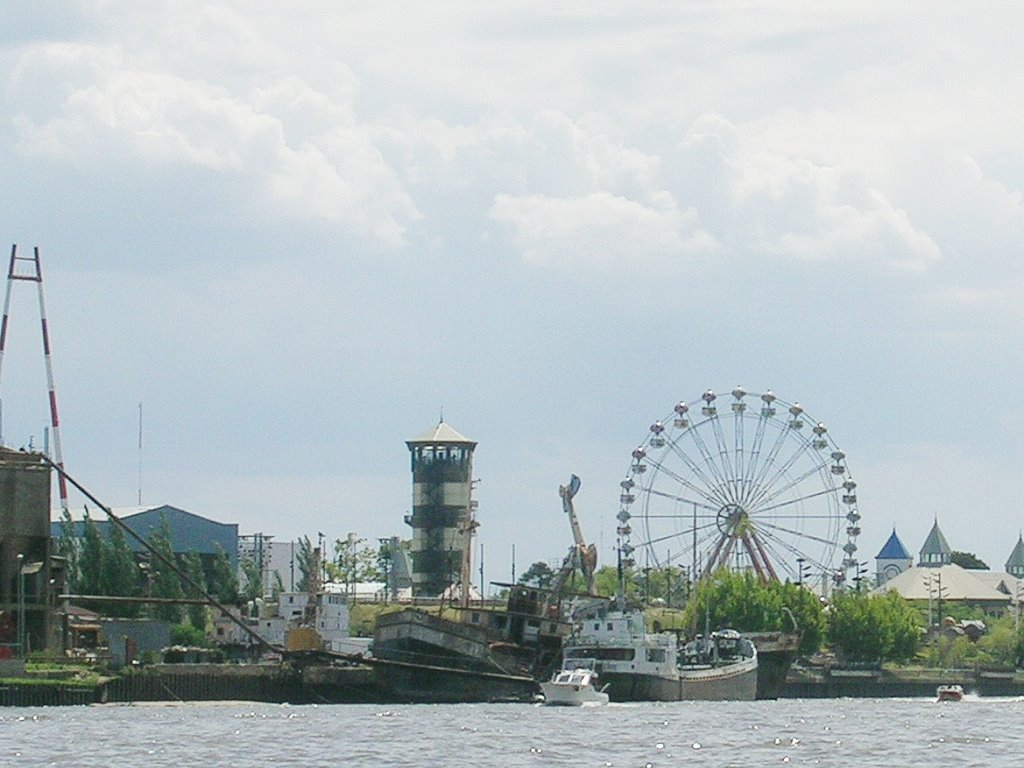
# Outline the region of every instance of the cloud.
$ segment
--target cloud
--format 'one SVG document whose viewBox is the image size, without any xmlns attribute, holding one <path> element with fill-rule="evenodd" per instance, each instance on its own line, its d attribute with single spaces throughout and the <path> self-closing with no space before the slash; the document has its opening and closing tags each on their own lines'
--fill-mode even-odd
<svg viewBox="0 0 1024 768">
<path fill-rule="evenodd" d="M 510 225 L 523 249 L 523 258 L 532 263 L 558 263 L 569 266 L 584 265 L 623 268 L 681 253 L 714 250 L 714 242 L 704 234 L 693 230 L 693 212 L 681 211 L 667 198 L 662 208 L 648 206 L 605 192 L 596 192 L 584 197 L 554 198 L 543 196 L 516 197 L 498 194 L 490 213 L 495 220 Z"/>
<path fill-rule="evenodd" d="M 182 77 L 174 72 L 144 69 L 110 46 L 64 43 L 35 46 L 23 55 L 13 78 L 16 102 L 25 106 L 13 117 L 21 149 L 25 153 L 75 165 L 96 174 L 140 174 L 144 167 L 171 168 L 191 167 L 221 177 L 227 189 L 243 190 L 239 205 L 250 195 L 264 209 L 288 216 L 342 222 L 360 234 L 390 246 L 403 245 L 407 225 L 421 215 L 377 147 L 373 128 L 357 123 L 348 104 L 335 102 L 297 77 L 282 77 L 259 89 L 238 92 L 212 82 Z M 28 90 L 55 94 L 37 103 L 28 98 Z"/>
</svg>

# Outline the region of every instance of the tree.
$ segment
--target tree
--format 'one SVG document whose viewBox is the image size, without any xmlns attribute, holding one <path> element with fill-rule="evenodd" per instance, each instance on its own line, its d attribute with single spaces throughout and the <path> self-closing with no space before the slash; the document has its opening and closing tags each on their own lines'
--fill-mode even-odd
<svg viewBox="0 0 1024 768">
<path fill-rule="evenodd" d="M 595 571 L 595 589 L 599 596 L 610 597 L 617 595 L 619 588 L 619 569 L 615 566 L 603 566 Z M 640 581 L 637 577 L 637 573 L 631 569 L 625 569 L 624 573 L 625 581 L 625 598 L 631 602 L 636 602 L 641 594 Z"/>
<path fill-rule="evenodd" d="M 79 555 L 80 572 L 77 585 L 81 594 L 92 595 L 99 595 L 103 593 L 102 572 L 104 557 L 105 543 L 96 523 L 90 516 L 86 507 L 83 517 L 83 533 Z"/>
<path fill-rule="evenodd" d="M 75 527 L 69 509 L 64 508 L 60 522 L 61 535 L 57 541 L 58 554 L 65 559 L 65 587 L 69 593 L 74 594 L 79 592 L 80 586 L 79 552 L 81 544 L 75 533 Z"/>
<path fill-rule="evenodd" d="M 950 556 L 951 562 L 965 569 L 978 570 L 988 570 L 989 566 L 985 562 L 981 560 L 973 553 L 953 551 Z"/>
<path fill-rule="evenodd" d="M 248 602 L 263 597 L 263 593 L 262 572 L 259 564 L 251 555 L 247 554 L 241 558 L 240 563 L 243 579 L 242 577 L 241 596 L 242 600 Z"/>
<path fill-rule="evenodd" d="M 327 564 L 328 575 L 332 580 L 341 582 L 348 586 L 369 581 L 379 581 L 381 577 L 381 572 L 378 566 L 379 550 L 364 544 L 365 540 L 351 537 L 335 540 L 335 562 Z"/>
<path fill-rule="evenodd" d="M 696 591 L 684 610 L 684 626 L 690 627 L 691 633 L 701 632 L 706 625 L 714 629 L 726 626 L 742 632 L 767 631 L 792 631 L 797 628 L 802 634 L 800 649 L 802 653 L 813 653 L 820 648 L 826 628 L 822 607 L 816 595 L 798 584 L 762 580 L 750 571 L 738 572 L 722 569 L 713 576 L 698 583 Z"/>
<path fill-rule="evenodd" d="M 310 577 L 316 575 L 320 565 L 315 551 L 308 536 L 304 536 L 297 539 L 299 547 L 296 563 L 299 571 L 299 578 L 296 584 L 297 591 L 302 592 L 308 591 Z"/>
<path fill-rule="evenodd" d="M 218 542 L 215 546 L 216 550 L 213 561 L 211 579 L 209 585 L 210 590 L 220 603 L 228 605 L 236 605 L 239 601 L 239 582 L 237 572 L 232 566 L 228 554 Z"/>
<path fill-rule="evenodd" d="M 159 556 L 151 559 L 151 596 L 155 598 L 174 599 L 181 599 L 183 594 L 180 577 L 167 563 L 176 563 L 170 536 L 170 527 L 166 516 L 162 516 L 160 526 L 151 533 L 149 540 L 150 546 Z M 172 623 L 179 623 L 181 619 L 181 606 L 174 604 L 155 604 L 152 612 L 155 618 Z"/>
<path fill-rule="evenodd" d="M 202 561 L 198 553 L 193 550 L 188 553 L 185 559 L 185 574 L 196 587 L 189 586 L 188 597 L 196 599 L 202 599 L 206 590 L 206 583 Z M 207 606 L 203 604 L 192 604 L 187 607 L 187 612 L 190 624 L 194 627 L 205 632 L 207 625 Z"/>
<path fill-rule="evenodd" d="M 917 613 L 907 602 L 894 591 L 880 596 L 854 592 L 835 592 L 831 601 L 828 618 L 828 636 L 831 643 L 844 658 L 851 661 L 903 661 L 911 659 L 915 655 L 921 639 L 921 630 Z"/>
<path fill-rule="evenodd" d="M 109 529 L 109 540 L 104 543 L 101 554 L 102 569 L 100 576 L 100 594 L 127 597 L 136 596 L 138 589 L 140 572 L 133 552 L 128 544 L 123 530 L 117 524 L 112 524 Z M 132 603 L 118 604 L 118 615 L 135 618 L 139 613 L 139 605 Z"/>
<path fill-rule="evenodd" d="M 556 574 L 548 564 L 542 561 L 537 561 L 530 566 L 519 578 L 518 583 L 526 585 L 531 585 L 543 588 L 550 586 Z"/>
</svg>

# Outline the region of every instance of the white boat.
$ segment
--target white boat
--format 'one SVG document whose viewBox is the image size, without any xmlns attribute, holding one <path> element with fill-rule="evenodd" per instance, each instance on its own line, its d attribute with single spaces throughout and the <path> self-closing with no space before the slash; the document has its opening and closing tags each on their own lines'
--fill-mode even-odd
<svg viewBox="0 0 1024 768">
<path fill-rule="evenodd" d="M 598 688 L 598 676 L 592 667 L 572 667 L 559 670 L 549 682 L 540 683 L 545 705 L 572 706 L 594 706 L 608 704 L 609 696 L 603 688 Z"/>
<path fill-rule="evenodd" d="M 954 684 L 949 685 L 940 685 L 937 689 L 937 701 L 941 702 L 946 701 L 950 701 L 957 702 L 962 700 L 964 693 L 962 686 Z"/>
<path fill-rule="evenodd" d="M 566 643 L 563 652 L 563 668 L 591 667 L 602 677 L 612 702 L 637 701 L 722 700 L 751 701 L 757 697 L 757 653 L 753 643 L 733 630 L 723 630 L 699 637 L 680 648 L 680 638 L 673 632 L 646 632 L 644 613 L 638 610 L 607 610 L 580 617 L 576 634 Z"/>
</svg>

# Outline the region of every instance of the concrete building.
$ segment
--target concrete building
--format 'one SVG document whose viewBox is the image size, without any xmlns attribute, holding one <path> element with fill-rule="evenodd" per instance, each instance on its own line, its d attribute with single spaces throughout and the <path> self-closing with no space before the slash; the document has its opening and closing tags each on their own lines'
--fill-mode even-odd
<svg viewBox="0 0 1024 768">
<path fill-rule="evenodd" d="M 51 543 L 49 533 L 51 478 L 50 468 L 41 454 L 0 447 L 0 657 L 47 648 L 59 639 L 59 630 L 54 619 L 53 607 L 56 591 L 51 584 Z"/>
<path fill-rule="evenodd" d="M 288 647 L 288 632 L 302 628 L 314 629 L 323 649 L 344 653 L 352 652 L 353 646 L 349 637 L 350 626 L 348 602 L 345 595 L 329 588 L 314 605 L 310 605 L 310 595 L 305 592 L 284 592 L 279 595 L 277 603 L 260 601 L 253 608 L 257 615 L 242 620 L 263 639 L 275 646 Z M 225 617 L 217 617 L 214 623 L 214 635 L 218 643 L 226 645 L 251 646 L 252 638 L 233 622 Z"/>
<path fill-rule="evenodd" d="M 413 483 L 412 513 L 404 519 L 413 529 L 411 551 L 413 596 L 437 597 L 456 584 L 470 584 L 470 557 L 476 505 L 472 498 L 472 460 L 476 443 L 460 434 L 442 420 L 433 428 L 414 440 L 406 441 L 410 452 Z"/>
</svg>

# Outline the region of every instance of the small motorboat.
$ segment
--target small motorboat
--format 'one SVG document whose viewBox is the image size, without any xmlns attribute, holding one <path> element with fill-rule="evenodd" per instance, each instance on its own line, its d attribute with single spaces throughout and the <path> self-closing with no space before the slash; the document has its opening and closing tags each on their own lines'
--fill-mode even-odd
<svg viewBox="0 0 1024 768">
<path fill-rule="evenodd" d="M 609 702 L 609 696 L 604 690 L 605 686 L 598 689 L 597 674 L 594 669 L 586 667 L 573 667 L 560 670 L 553 676 L 552 680 L 541 684 L 545 705 L 572 706 L 595 706 L 604 705 Z"/>
<path fill-rule="evenodd" d="M 954 684 L 948 685 L 940 685 L 937 689 L 937 701 L 941 702 L 946 701 L 950 701 L 957 702 L 962 700 L 964 693 L 962 686 Z"/>
</svg>

